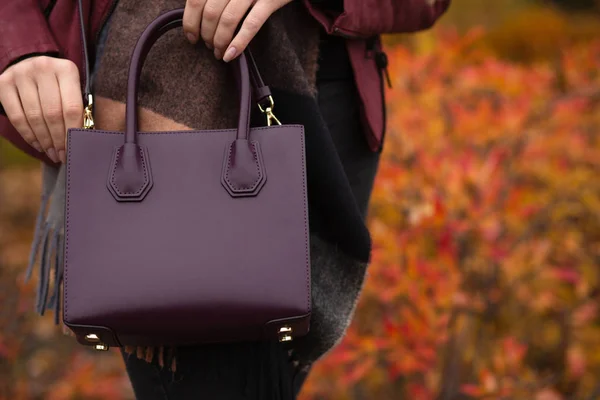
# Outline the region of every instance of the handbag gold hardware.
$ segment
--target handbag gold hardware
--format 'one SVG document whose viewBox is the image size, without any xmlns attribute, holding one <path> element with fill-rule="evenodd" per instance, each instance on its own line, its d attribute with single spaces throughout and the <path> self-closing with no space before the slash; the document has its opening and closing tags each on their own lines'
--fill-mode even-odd
<svg viewBox="0 0 600 400">
<path fill-rule="evenodd" d="M 85 129 L 94 129 L 95 125 L 92 112 L 93 100 L 93 96 L 90 94 L 88 94 L 88 102 L 84 110 L 83 127 Z"/>
<path fill-rule="evenodd" d="M 292 332 L 292 328 L 288 326 L 284 326 L 279 329 L 279 342 L 288 342 L 293 340 Z"/>
<path fill-rule="evenodd" d="M 88 104 L 85 106 L 83 116 L 83 129 L 93 129 L 95 128 L 95 124 L 94 122 L 92 109 L 93 105 L 93 96 L 90 94 L 88 94 Z M 66 145 L 68 142 L 68 134 L 66 134 L 65 137 Z"/>
<path fill-rule="evenodd" d="M 92 343 L 98 342 L 100 341 L 99 337 L 95 334 L 89 334 L 85 336 L 85 339 L 89 342 L 94 342 Z"/>
<path fill-rule="evenodd" d="M 94 344 L 94 349 L 97 351 L 107 351 L 110 347 L 102 343 L 100 343 L 100 338 L 95 334 L 87 334 L 85 337 L 86 341 L 90 343 L 90 344 Z"/>
<path fill-rule="evenodd" d="M 264 109 L 260 103 L 258 105 L 261 112 L 266 115 L 267 121 L 267 126 L 272 126 L 274 121 L 277 125 L 281 125 L 281 123 L 274 114 L 273 112 L 274 106 L 274 101 L 271 95 L 268 98 L 270 104 L 266 107 Z"/>
</svg>

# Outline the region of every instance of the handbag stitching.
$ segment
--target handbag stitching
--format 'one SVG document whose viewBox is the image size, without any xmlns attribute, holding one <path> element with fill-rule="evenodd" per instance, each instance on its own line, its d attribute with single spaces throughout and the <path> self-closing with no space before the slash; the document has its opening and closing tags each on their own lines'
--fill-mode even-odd
<svg viewBox="0 0 600 400">
<path fill-rule="evenodd" d="M 148 181 L 148 177 L 147 172 L 145 155 L 143 150 L 140 146 L 139 150 L 141 159 L 142 159 L 142 163 L 144 174 L 144 183 L 137 192 L 121 192 L 116 184 L 115 179 L 115 175 L 118 163 L 119 158 L 121 154 L 121 149 L 118 149 L 116 154 L 112 172 L 111 177 L 111 183 L 116 192 L 121 195 L 138 195 L 143 192 L 145 188 Z"/>
<path fill-rule="evenodd" d="M 305 222 L 304 226 L 305 230 L 305 246 L 306 268 L 307 290 L 307 308 L 309 314 L 311 311 L 311 286 L 310 263 L 309 244 L 308 225 L 307 204 L 306 181 L 305 153 L 304 151 L 305 147 L 304 140 L 304 128 L 305 127 L 301 126 L 301 133 L 302 165 L 303 185 L 304 211 L 304 218 Z"/>
<path fill-rule="evenodd" d="M 311 288 L 309 244 L 308 231 L 308 223 L 306 185 L 306 177 L 305 156 L 304 151 L 305 147 L 304 140 L 304 126 L 300 125 L 284 125 L 287 127 L 296 127 L 301 129 L 301 142 L 303 151 L 301 159 L 302 163 L 303 185 L 304 204 L 305 234 L 306 279 L 307 283 L 307 309 L 309 314 L 311 311 L 311 306 L 310 302 L 311 296 Z M 65 247 L 64 270 L 64 321 L 68 323 L 68 256 L 69 234 L 70 229 L 69 218 L 70 214 L 69 210 L 70 202 L 71 164 L 67 162 L 67 184 L 65 232 Z M 197 133 L 189 131 L 178 131 L 146 132 L 143 134 L 183 134 L 188 135 Z M 122 133 L 111 131 L 99 130 L 89 131 L 89 130 L 84 133 L 97 133 L 117 135 L 122 135 Z M 213 132 L 215 133 L 220 132 L 235 131 L 231 129 L 221 129 L 219 130 L 211 130 L 203 131 L 206 133 Z M 261 127 L 257 128 L 252 128 L 252 130 L 264 130 L 273 129 L 273 127 Z M 72 145 L 72 140 L 68 140 L 68 155 L 71 151 Z"/>
<path fill-rule="evenodd" d="M 64 315 L 63 320 L 68 323 L 68 295 L 67 291 L 68 281 L 67 267 L 68 261 L 68 255 L 69 237 L 68 233 L 69 229 L 69 218 L 70 214 L 69 210 L 70 204 L 70 191 L 71 181 L 70 177 L 71 169 L 70 163 L 67 163 L 67 176 L 66 205 L 65 232 L 65 236 L 64 241 L 65 245 L 64 266 L 64 277 L 63 275 L 64 283 Z M 72 140 L 67 140 L 67 144 L 68 148 L 67 156 L 70 154 L 72 145 Z"/>
<path fill-rule="evenodd" d="M 227 162 L 228 167 L 225 179 L 231 188 L 234 190 L 251 191 L 255 189 L 258 182 L 260 182 L 263 176 L 262 171 L 259 165 L 259 161 L 257 155 L 257 151 L 256 142 L 252 142 L 251 144 L 254 150 L 253 155 L 255 159 L 255 166 L 258 173 L 257 179 L 249 186 L 243 186 L 237 187 L 230 181 L 229 176 L 230 170 L 229 166 L 230 166 L 233 143 L 230 144 L 229 147 Z"/>
</svg>

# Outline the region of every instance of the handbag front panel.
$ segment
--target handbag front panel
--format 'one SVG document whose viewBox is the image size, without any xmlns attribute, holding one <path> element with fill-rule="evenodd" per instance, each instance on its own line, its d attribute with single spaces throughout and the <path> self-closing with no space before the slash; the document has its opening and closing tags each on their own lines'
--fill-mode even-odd
<svg viewBox="0 0 600 400">
<path fill-rule="evenodd" d="M 152 176 L 152 187 L 142 201 L 117 202 L 107 187 L 113 152 L 124 142 L 122 133 L 87 130 L 70 131 L 68 146 L 64 302 L 64 318 L 67 325 L 104 327 L 123 341 L 123 337 L 146 337 L 152 343 L 170 343 L 260 339 L 268 321 L 305 316 L 310 313 L 310 279 L 307 202 L 303 128 L 298 125 L 252 129 L 249 140 L 258 142 L 263 157 L 266 180 L 258 195 L 249 197 L 232 197 L 221 181 L 226 150 L 235 138 L 236 130 L 165 132 L 139 134 L 139 144 L 146 147 Z"/>
</svg>

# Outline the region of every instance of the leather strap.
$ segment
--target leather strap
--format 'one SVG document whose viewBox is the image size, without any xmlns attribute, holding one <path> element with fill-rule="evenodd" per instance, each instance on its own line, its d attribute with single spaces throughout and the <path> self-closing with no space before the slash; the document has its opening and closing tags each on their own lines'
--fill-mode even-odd
<svg viewBox="0 0 600 400">
<path fill-rule="evenodd" d="M 256 102 L 264 107 L 265 107 L 264 102 L 271 96 L 271 92 L 269 87 L 265 85 L 262 78 L 260 74 L 254 58 L 250 50 L 247 50 L 247 58 L 250 70 L 250 75 L 254 92 Z"/>
<path fill-rule="evenodd" d="M 90 71 L 88 51 L 87 40 L 87 36 L 84 22 L 83 11 L 83 7 L 82 0 L 78 0 L 78 11 L 80 23 L 82 46 L 83 46 L 84 62 L 84 87 L 83 96 L 84 106 L 87 106 L 88 98 L 91 93 L 90 82 Z"/>
</svg>

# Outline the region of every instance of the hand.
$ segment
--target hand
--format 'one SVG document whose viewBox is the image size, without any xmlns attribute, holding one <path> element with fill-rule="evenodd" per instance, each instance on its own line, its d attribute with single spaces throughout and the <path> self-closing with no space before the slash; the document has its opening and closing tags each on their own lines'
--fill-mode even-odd
<svg viewBox="0 0 600 400">
<path fill-rule="evenodd" d="M 183 27 L 189 42 L 196 43 L 199 39 L 203 40 L 209 49 L 214 49 L 215 58 L 229 62 L 243 52 L 251 40 L 271 15 L 292 0 L 187 0 L 183 18 Z M 245 18 L 237 34 L 234 33 L 249 9 L 250 11 Z"/>
<path fill-rule="evenodd" d="M 82 126 L 83 106 L 78 67 L 69 60 L 60 59 L 46 56 L 35 56 L 16 63 L 5 70 L 0 76 L 0 100 L 10 121 L 26 142 L 40 152 L 44 151 L 53 162 L 65 162 L 65 143 L 66 133 L 69 128 L 77 128 Z"/>
</svg>

